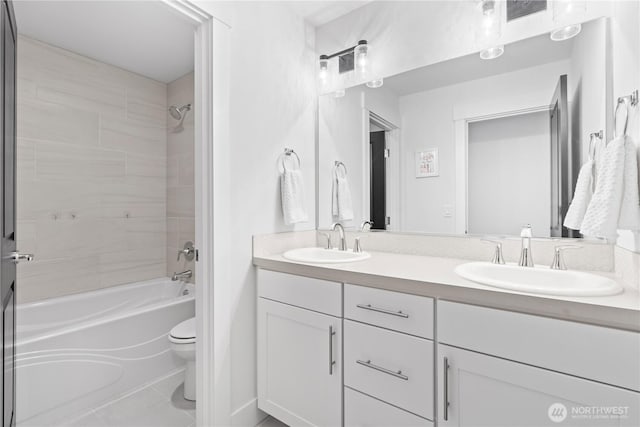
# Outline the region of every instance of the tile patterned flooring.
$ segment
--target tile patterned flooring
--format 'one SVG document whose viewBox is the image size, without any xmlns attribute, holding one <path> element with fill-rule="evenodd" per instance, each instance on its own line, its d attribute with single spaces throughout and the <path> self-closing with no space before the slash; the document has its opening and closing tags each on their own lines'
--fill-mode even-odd
<svg viewBox="0 0 640 427">
<path fill-rule="evenodd" d="M 188 401 L 183 398 L 183 372 L 180 371 L 138 390 L 123 396 L 117 400 L 95 410 L 65 424 L 65 427 L 195 427 L 195 402 Z"/>
</svg>

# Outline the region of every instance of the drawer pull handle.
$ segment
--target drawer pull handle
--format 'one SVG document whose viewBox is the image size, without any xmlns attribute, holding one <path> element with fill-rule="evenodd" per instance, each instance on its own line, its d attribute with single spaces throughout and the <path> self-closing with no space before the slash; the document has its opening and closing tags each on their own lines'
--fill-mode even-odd
<svg viewBox="0 0 640 427">
<path fill-rule="evenodd" d="M 363 309 L 391 315 L 404 318 L 409 318 L 408 314 L 402 312 L 401 310 L 396 312 L 397 311 L 388 310 L 371 306 L 370 304 L 365 305 L 363 304 L 357 304 L 356 306 L 359 308 Z"/>
<path fill-rule="evenodd" d="M 450 404 L 449 401 L 449 370 L 450 366 L 447 357 L 444 357 L 443 364 L 443 395 L 444 393 L 443 400 L 443 417 L 444 421 L 448 421 L 449 409 Z"/>
<path fill-rule="evenodd" d="M 336 362 L 333 358 L 333 345 L 334 337 L 336 333 L 333 329 L 333 326 L 329 326 L 329 375 L 333 375 L 333 368 L 336 363 Z"/>
<path fill-rule="evenodd" d="M 404 375 L 403 375 L 401 370 L 396 372 L 379 366 L 374 364 L 369 360 L 365 361 L 361 360 L 356 360 L 356 364 L 357 363 L 364 366 L 387 374 L 403 380 L 408 380 L 408 376 Z"/>
</svg>

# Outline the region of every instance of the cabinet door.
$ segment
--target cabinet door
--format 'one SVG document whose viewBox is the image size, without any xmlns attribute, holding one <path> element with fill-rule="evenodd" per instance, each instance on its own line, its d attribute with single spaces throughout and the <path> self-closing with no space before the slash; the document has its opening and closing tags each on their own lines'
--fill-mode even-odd
<svg viewBox="0 0 640 427">
<path fill-rule="evenodd" d="M 444 345 L 438 345 L 438 426 L 508 427 L 575 426 L 583 427 L 634 426 L 640 425 L 639 411 L 640 403 L 639 393 L 531 366 Z"/>
<path fill-rule="evenodd" d="M 341 425 L 342 413 L 342 363 L 341 358 L 342 328 L 341 319 L 262 298 L 258 298 L 258 407 L 264 411 L 290 426 L 316 426 L 337 427 Z"/>
</svg>

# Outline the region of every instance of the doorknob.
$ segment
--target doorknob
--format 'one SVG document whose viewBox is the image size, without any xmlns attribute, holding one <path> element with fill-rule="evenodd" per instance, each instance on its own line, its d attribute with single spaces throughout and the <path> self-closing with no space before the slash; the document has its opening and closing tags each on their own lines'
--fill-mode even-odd
<svg viewBox="0 0 640 427">
<path fill-rule="evenodd" d="M 31 261 L 35 258 L 33 254 L 22 254 L 18 252 L 12 252 L 7 258 L 11 259 L 16 264 L 22 261 Z"/>
</svg>

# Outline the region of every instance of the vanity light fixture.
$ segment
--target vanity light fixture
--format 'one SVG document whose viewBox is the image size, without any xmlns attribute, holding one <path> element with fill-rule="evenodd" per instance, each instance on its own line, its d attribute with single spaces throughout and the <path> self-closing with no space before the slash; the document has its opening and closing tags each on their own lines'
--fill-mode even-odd
<svg viewBox="0 0 640 427">
<path fill-rule="evenodd" d="M 586 12 L 586 2 L 583 0 L 553 0 L 552 4 L 553 14 L 553 22 L 559 26 L 549 34 L 552 41 L 562 41 L 567 40 L 579 34 L 581 30 L 581 24 L 578 22 L 580 17 Z"/>
<path fill-rule="evenodd" d="M 370 44 L 365 40 L 360 40 L 357 44 L 338 52 L 328 55 L 324 54 L 319 56 L 319 70 L 318 74 L 321 90 L 326 92 L 332 89 L 331 84 L 331 80 L 335 77 L 330 70 L 330 60 L 338 57 L 337 70 L 338 75 L 353 71 L 357 82 L 368 81 L 367 85 L 370 87 L 378 87 L 382 86 L 382 79 L 378 78 L 374 78 L 373 72 L 372 49 Z M 344 89 L 339 88 L 334 92 L 334 96 L 338 97 L 344 95 Z"/>
<path fill-rule="evenodd" d="M 481 13 L 482 11 L 481 20 L 477 26 L 476 37 L 477 41 L 482 50 L 480 52 L 481 59 L 493 59 L 501 56 L 504 52 L 504 45 L 499 43 L 501 34 L 502 4 L 502 0 L 481 0 L 480 3 Z"/>
</svg>

